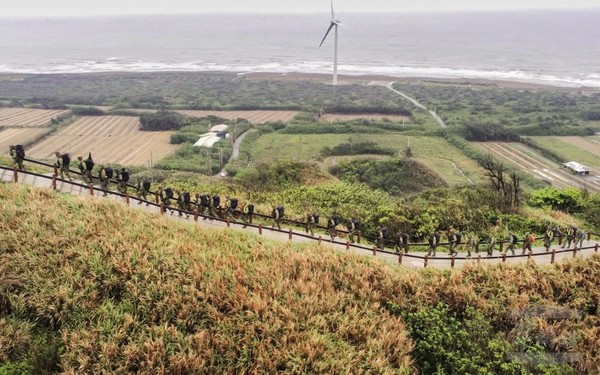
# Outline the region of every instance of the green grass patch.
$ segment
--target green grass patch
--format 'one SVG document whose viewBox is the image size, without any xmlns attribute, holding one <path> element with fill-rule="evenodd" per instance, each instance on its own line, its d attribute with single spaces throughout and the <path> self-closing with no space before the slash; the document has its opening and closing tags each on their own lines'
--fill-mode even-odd
<svg viewBox="0 0 600 375">
<path fill-rule="evenodd" d="M 552 137 L 531 137 L 539 147 L 548 149 L 568 161 L 575 161 L 590 167 L 596 167 L 600 166 L 600 157 L 580 148 L 562 141 L 558 138 Z"/>
</svg>

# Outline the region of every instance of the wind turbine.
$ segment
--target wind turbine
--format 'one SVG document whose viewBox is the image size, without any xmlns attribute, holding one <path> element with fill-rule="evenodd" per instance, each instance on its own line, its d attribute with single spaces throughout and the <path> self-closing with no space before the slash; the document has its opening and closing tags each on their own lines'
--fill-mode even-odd
<svg viewBox="0 0 600 375">
<path fill-rule="evenodd" d="M 321 47 L 330 32 L 332 28 L 335 28 L 334 33 L 335 31 L 334 53 L 333 76 L 333 85 L 337 85 L 337 63 L 338 41 L 338 26 L 341 22 L 335 18 L 335 15 L 333 5 L 333 0 L 331 0 L 331 19 L 330 24 L 319 46 L 319 48 Z"/>
</svg>

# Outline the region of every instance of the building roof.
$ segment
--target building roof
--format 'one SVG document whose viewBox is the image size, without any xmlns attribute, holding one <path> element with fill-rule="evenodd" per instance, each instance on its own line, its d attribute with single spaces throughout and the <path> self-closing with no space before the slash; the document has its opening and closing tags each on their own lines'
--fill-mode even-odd
<svg viewBox="0 0 600 375">
<path fill-rule="evenodd" d="M 221 132 L 225 131 L 228 127 L 228 125 L 224 124 L 220 124 L 218 125 L 212 126 L 210 130 L 212 132 Z"/>
<path fill-rule="evenodd" d="M 590 168 L 586 166 L 581 164 L 574 161 L 569 161 L 571 162 L 563 163 L 563 165 L 579 173 L 584 172 L 590 172 L 591 170 Z"/>
<path fill-rule="evenodd" d="M 206 134 L 201 137 L 194 145 L 194 146 L 201 147 L 207 147 L 211 148 L 215 143 L 222 139 L 215 134 L 214 133 L 212 134 Z"/>
</svg>

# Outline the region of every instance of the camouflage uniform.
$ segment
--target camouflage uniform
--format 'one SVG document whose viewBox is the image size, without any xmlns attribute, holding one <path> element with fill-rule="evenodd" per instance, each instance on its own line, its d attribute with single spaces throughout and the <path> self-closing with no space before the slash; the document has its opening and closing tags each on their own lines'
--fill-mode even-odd
<svg viewBox="0 0 600 375">
<path fill-rule="evenodd" d="M 311 236 L 314 236 L 314 227 L 316 226 L 316 222 L 315 218 L 313 214 L 309 213 L 306 217 L 306 232 L 311 234 Z"/>
<path fill-rule="evenodd" d="M 350 222 L 348 226 L 348 235 L 350 243 L 354 243 L 354 236 L 358 237 L 360 230 L 360 221 L 356 218 L 351 218 Z"/>
<path fill-rule="evenodd" d="M 387 227 L 383 226 L 384 227 L 380 227 L 378 233 L 378 246 L 381 251 L 385 250 L 385 242 L 388 236 L 388 231 Z"/>
<path fill-rule="evenodd" d="M 253 217 L 254 213 L 254 204 L 250 203 L 247 202 L 244 206 L 243 208 L 242 219 L 245 225 L 242 227 L 246 227 L 248 223 L 252 224 Z"/>
<path fill-rule="evenodd" d="M 184 192 L 180 190 L 177 200 L 179 212 L 179 216 L 180 216 L 184 215 L 182 211 L 185 211 L 186 217 L 189 217 L 189 213 L 186 213 L 192 210 L 190 208 L 191 205 L 189 193 Z"/>
<path fill-rule="evenodd" d="M 142 200 L 147 201 L 147 194 L 149 193 L 149 187 L 147 190 L 147 188 L 150 184 L 150 182 L 145 180 L 146 181 L 142 181 L 140 178 L 137 183 L 136 192 L 136 197 L 141 200 L 137 203 L 141 205 L 142 201 Z M 146 205 L 150 204 L 147 202 Z"/>
<path fill-rule="evenodd" d="M 574 246 L 579 249 L 583 246 L 583 243 L 586 238 L 586 232 L 581 229 L 579 229 L 576 234 L 576 238 Z"/>
<path fill-rule="evenodd" d="M 117 173 L 117 187 L 118 191 L 122 194 L 126 194 L 127 192 L 127 182 L 125 178 L 124 179 L 124 174 L 128 175 L 129 173 L 125 168 L 121 168 Z"/>
<path fill-rule="evenodd" d="M 505 252 L 505 254 L 509 252 L 507 251 L 511 251 L 512 255 L 515 255 L 515 250 L 514 250 L 517 240 L 516 236 L 511 232 L 509 233 L 508 242 L 508 246 Z"/>
<path fill-rule="evenodd" d="M 109 178 L 107 176 L 105 171 L 105 167 L 102 165 L 99 166 L 98 176 L 100 180 L 102 190 L 106 190 L 103 192 L 103 196 L 106 196 L 107 194 L 106 192 L 108 189 Z"/>
<path fill-rule="evenodd" d="M 69 165 L 64 165 L 62 156 L 59 152 L 55 152 L 56 158 L 55 166 L 56 166 L 59 172 L 60 179 L 64 179 L 65 174 L 66 175 L 69 181 L 73 181 L 70 175 Z"/>
<path fill-rule="evenodd" d="M 562 244 L 561 248 L 565 248 L 565 246 L 569 249 L 571 245 L 572 242 L 574 241 L 577 228 L 573 226 L 569 226 L 567 229 L 566 234 L 566 241 Z"/>
<path fill-rule="evenodd" d="M 551 227 L 547 227 L 547 228 L 544 234 L 544 243 L 545 251 L 548 252 L 550 251 L 550 248 L 552 244 L 552 242 L 554 238 L 554 231 Z"/>
<path fill-rule="evenodd" d="M 16 167 L 19 169 L 23 170 L 24 169 L 23 162 L 23 158 L 19 157 L 17 153 L 16 147 L 14 145 L 10 145 L 9 147 L 10 153 L 11 158 L 12 156 L 13 162 L 13 168 Z"/>
<path fill-rule="evenodd" d="M 398 252 L 402 251 L 405 253 L 409 252 L 408 251 L 408 234 L 404 232 L 400 231 L 401 232 L 398 232 L 394 247 L 395 251 Z"/>
<path fill-rule="evenodd" d="M 429 238 L 428 240 L 429 246 L 427 254 L 429 257 L 429 255 L 436 256 L 436 251 L 440 241 L 440 233 L 436 231 L 437 232 L 432 233 Z"/>
<path fill-rule="evenodd" d="M 328 225 L 327 227 L 329 235 L 331 239 L 331 241 L 334 241 L 337 233 L 336 226 L 336 222 L 335 217 L 336 219 L 336 214 L 333 214 L 328 220 Z M 339 216 L 337 216 L 338 220 L 339 222 Z"/>
<path fill-rule="evenodd" d="M 458 238 L 457 233 L 455 230 L 451 229 L 448 234 L 449 246 L 449 255 L 452 255 L 457 254 L 456 248 L 458 244 Z"/>
<path fill-rule="evenodd" d="M 77 158 L 78 162 L 78 168 L 80 171 L 82 179 L 84 183 L 89 185 L 91 183 L 91 179 L 89 177 L 89 173 L 87 173 L 86 167 L 84 162 L 82 156 L 80 156 Z"/>
<path fill-rule="evenodd" d="M 530 233 L 526 233 L 523 242 L 523 248 L 522 255 L 526 254 L 526 251 L 532 252 L 532 239 Z"/>
<path fill-rule="evenodd" d="M 272 211 L 272 217 L 274 220 L 274 225 L 273 223 L 272 227 L 278 226 L 276 227 L 281 230 L 281 225 L 283 217 L 281 216 L 278 208 L 276 207 L 274 207 Z"/>
<path fill-rule="evenodd" d="M 475 253 L 479 253 L 479 237 L 474 233 L 469 233 L 467 236 L 466 246 L 467 256 L 469 259 L 472 255 L 472 251 L 475 250 Z"/>
</svg>

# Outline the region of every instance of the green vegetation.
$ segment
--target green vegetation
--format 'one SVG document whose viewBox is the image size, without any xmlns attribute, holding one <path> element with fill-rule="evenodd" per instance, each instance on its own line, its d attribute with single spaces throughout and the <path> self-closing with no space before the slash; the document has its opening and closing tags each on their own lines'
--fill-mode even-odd
<svg viewBox="0 0 600 375">
<path fill-rule="evenodd" d="M 542 154 L 560 163 L 571 161 L 576 161 L 582 164 L 593 167 L 600 166 L 600 157 L 579 147 L 575 146 L 563 141 L 559 138 L 551 137 L 531 137 L 531 142 L 527 145 L 532 145 L 542 152 Z"/>
<path fill-rule="evenodd" d="M 442 179 L 415 161 L 402 159 L 381 161 L 370 159 L 359 159 L 346 162 L 342 162 L 330 168 L 330 172 L 335 176 L 348 183 L 363 183 L 373 189 L 379 189 L 387 192 L 393 195 L 397 195 L 407 192 L 418 192 L 429 188 L 440 187 L 445 185 Z"/>
<path fill-rule="evenodd" d="M 494 85 L 463 83 L 465 84 L 430 82 L 421 83 L 399 82 L 394 84 L 394 88 L 406 93 L 437 112 L 451 128 L 461 129 L 470 140 L 516 140 L 515 135 L 533 136 L 538 135 L 593 135 L 600 127 L 594 115 L 598 109 L 599 92 L 593 93 L 543 88 L 528 90 L 498 87 Z M 476 129 L 484 127 L 492 132 L 481 132 Z"/>
<path fill-rule="evenodd" d="M 232 151 L 232 143 L 228 140 L 221 140 L 214 144 L 212 148 L 202 147 L 197 147 L 190 143 L 184 143 L 177 149 L 173 155 L 165 157 L 155 164 L 155 167 L 159 169 L 185 171 L 195 172 L 199 173 L 212 175 L 218 173 L 227 162 L 231 155 Z"/>
<path fill-rule="evenodd" d="M 155 131 L 178 130 L 189 123 L 191 121 L 185 116 L 174 111 L 162 110 L 155 112 L 145 112 L 140 115 L 140 130 L 145 131 Z"/>
<path fill-rule="evenodd" d="M 105 112 L 99 108 L 86 106 L 75 106 L 70 108 L 70 109 L 72 113 L 73 114 L 77 116 L 101 116 L 105 115 Z"/>
<path fill-rule="evenodd" d="M 364 257 L 307 245 L 275 244 L 258 237 L 234 231 L 209 231 L 181 224 L 104 200 L 78 198 L 4 183 L 0 187 L 0 256 L 0 316 L 2 372 L 9 373 L 230 373 L 342 373 L 351 368 L 361 372 L 405 374 L 420 372 L 426 374 L 477 373 L 502 374 L 588 374 L 600 371 L 598 303 L 600 299 L 600 257 L 549 266 L 484 267 L 476 266 L 454 271 L 410 270 Z M 573 355 L 574 361 L 543 363 L 544 355 Z"/>
<path fill-rule="evenodd" d="M 380 86 L 350 85 L 333 86 L 307 81 L 274 81 L 264 80 L 254 81 L 234 73 L 208 73 L 173 72 L 169 73 L 122 73 L 27 75 L 20 75 L 4 80 L 0 86 L 0 100 L 18 100 L 24 102 L 46 102 L 83 105 L 113 105 L 123 108 L 167 108 L 240 110 L 271 109 L 304 110 L 315 113 L 321 110 L 325 112 L 401 114 L 410 116 L 411 112 L 403 100 L 385 88 Z"/>
<path fill-rule="evenodd" d="M 324 156 L 356 155 L 366 154 L 395 156 L 396 151 L 392 149 L 381 148 L 378 144 L 372 141 L 367 141 L 365 142 L 350 143 L 345 143 L 339 144 L 333 147 L 326 147 L 320 152 Z"/>
</svg>

